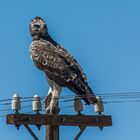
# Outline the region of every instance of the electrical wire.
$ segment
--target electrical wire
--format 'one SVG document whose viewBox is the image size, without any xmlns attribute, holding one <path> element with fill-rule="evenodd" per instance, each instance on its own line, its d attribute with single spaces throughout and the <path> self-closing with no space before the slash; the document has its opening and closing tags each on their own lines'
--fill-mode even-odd
<svg viewBox="0 0 140 140">
<path fill-rule="evenodd" d="M 110 104 L 116 103 L 114 104 L 121 103 L 140 103 L 140 92 L 113 92 L 115 93 L 111 92 L 113 93 L 107 93 L 97 94 L 97 96 L 101 96 L 103 100 L 104 105 L 105 104 L 107 104 L 112 103 Z M 62 102 L 68 103 L 66 102 L 73 102 L 74 100 L 75 95 L 64 95 L 66 96 L 61 96 L 60 95 L 59 100 L 60 104 Z M 29 97 L 25 96 L 27 97 L 20 97 L 21 103 L 23 104 L 28 103 L 33 101 L 33 97 Z M 7 106 L 11 105 L 11 103 L 12 99 L 2 99 L 4 100 L 0 100 L 0 106 Z M 91 96 L 80 95 L 81 98 L 92 98 L 96 96 L 90 95 Z M 6 112 L 11 110 L 11 108 L 6 108 L 4 109 L 0 109 L 0 112 Z M 33 107 L 30 105 L 25 105 L 23 106 L 22 107 L 22 108 Z M 65 106 L 61 108 L 66 108 L 73 107 L 73 105 L 68 105 L 70 106 Z M 40 96 L 41 101 L 43 101 L 46 96 Z M 1 115 L 0 117 L 2 117 L 5 115 Z"/>
<path fill-rule="evenodd" d="M 29 114 L 34 112 L 35 111 L 31 111 L 27 112 L 23 112 L 23 114 Z M 0 115 L 0 118 L 3 118 L 7 116 L 7 114 L 3 115 Z"/>
<path fill-rule="evenodd" d="M 140 99 L 138 100 L 117 100 L 111 101 L 113 100 L 103 101 L 104 104 L 109 104 L 112 103 L 110 104 L 114 103 L 116 104 L 117 103 L 134 103 L 135 102 L 140 103 Z M 74 105 L 66 105 L 68 106 L 63 106 L 62 109 L 65 109 L 74 107 Z M 5 109 L 1 109 L 0 112 L 6 112 L 11 110 L 11 108 L 7 108 Z M 22 108 L 25 108 L 32 107 L 32 105 L 26 105 L 22 106 Z M 2 114 L 1 113 L 0 118 L 3 118 L 7 116 Z M 33 113 L 33 111 L 28 111 L 30 112 L 25 112 L 26 114 Z M 69 102 L 70 101 L 74 101 L 72 100 L 65 100 L 65 102 L 68 101 Z M 45 106 L 43 102 L 42 105 L 43 106 Z M 85 105 L 87 104 L 82 104 Z"/>
<path fill-rule="evenodd" d="M 2 118 L 6 117 L 6 115 L 0 115 L 0 118 Z"/>
<path fill-rule="evenodd" d="M 102 97 L 102 99 L 125 99 L 132 98 L 130 99 L 134 98 L 138 98 L 136 99 L 140 98 L 140 92 L 129 92 L 125 93 L 121 92 L 123 93 L 111 93 L 101 94 L 97 94 L 97 95 Z M 59 101 L 62 102 L 68 102 L 73 101 L 74 95 L 67 95 L 65 96 L 60 96 Z M 20 100 L 21 98 L 21 102 L 29 102 L 33 101 L 30 99 L 33 97 L 21 97 Z M 88 95 L 84 96 L 86 95 L 80 95 L 81 98 L 85 98 L 89 97 L 87 98 L 92 98 L 93 96 L 94 95 L 86 96 Z M 0 106 L 5 105 L 11 105 L 11 102 L 8 102 L 0 104 Z M 11 100 L 12 99 L 3 99 L 5 100 L 0 100 L 0 102 L 3 102 Z M 43 100 L 45 96 L 41 96 L 41 98 L 40 96 L 41 100 Z"/>
<path fill-rule="evenodd" d="M 96 94 L 96 95 L 104 97 L 117 96 L 136 96 L 140 95 L 140 92 L 110 92 L 112 93 L 108 93 Z M 73 97 L 76 95 L 66 95 L 64 96 L 60 96 L 60 99 L 63 99 Z M 33 97 L 28 96 L 30 97 L 25 96 L 27 97 L 20 97 L 20 99 L 33 99 Z M 10 101 L 13 99 L 2 99 L 4 100 L 0 100 L 0 102 Z M 40 96 L 41 99 L 45 98 L 47 96 Z M 81 97 L 84 96 L 86 95 L 81 95 Z"/>
<path fill-rule="evenodd" d="M 7 111 L 11 110 L 11 108 L 8 108 L 4 109 L 0 109 L 0 112 Z M 28 108 L 33 106 L 30 105 L 26 105 L 22 106 L 22 108 Z"/>
<path fill-rule="evenodd" d="M 97 96 L 102 96 L 102 98 L 135 98 L 139 97 L 140 99 L 140 92 L 119 92 L 121 93 L 113 92 L 115 93 L 111 92 L 113 93 L 107 93 L 97 94 Z M 20 97 L 21 100 L 24 100 L 20 102 L 28 102 L 32 101 L 33 97 Z M 66 99 L 72 98 L 76 95 L 66 95 L 64 96 L 60 96 L 59 100 L 60 100 L 63 99 L 61 100 Z M 2 99 L 4 100 L 0 100 L 0 102 L 12 101 L 11 100 L 13 99 Z M 80 95 L 80 97 L 86 98 L 87 96 L 88 95 L 84 96 L 86 95 Z M 42 101 L 46 96 L 41 96 L 42 97 L 40 97 Z M 8 104 L 10 103 L 6 103 L 3 105 Z M 91 96 L 93 95 L 89 96 L 87 97 L 93 97 Z M 27 99 L 31 99 L 30 100 L 27 100 Z M 1 103 L 0 105 L 2 105 Z"/>
</svg>

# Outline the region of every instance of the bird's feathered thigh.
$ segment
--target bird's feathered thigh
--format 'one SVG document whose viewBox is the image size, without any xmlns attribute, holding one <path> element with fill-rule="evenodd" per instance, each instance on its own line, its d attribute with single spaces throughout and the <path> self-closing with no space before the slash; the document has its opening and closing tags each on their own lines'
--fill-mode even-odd
<svg viewBox="0 0 140 140">
<path fill-rule="evenodd" d="M 58 45 L 56 46 L 55 46 L 51 43 L 45 40 L 36 40 L 31 43 L 30 50 L 31 56 L 36 66 L 40 69 L 44 71 L 47 77 L 55 82 L 59 85 L 63 87 L 67 87 L 72 90 L 77 94 L 83 98 L 83 100 L 85 100 L 87 104 L 94 103 L 96 99 L 95 100 L 95 96 L 90 88 L 87 83 L 87 79 L 86 76 L 81 68 L 77 62 L 67 51 L 67 50 Z"/>
</svg>

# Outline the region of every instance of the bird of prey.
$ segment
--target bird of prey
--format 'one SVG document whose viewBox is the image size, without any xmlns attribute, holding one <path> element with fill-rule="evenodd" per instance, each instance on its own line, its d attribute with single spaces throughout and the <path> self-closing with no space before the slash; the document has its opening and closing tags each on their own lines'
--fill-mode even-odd
<svg viewBox="0 0 140 140">
<path fill-rule="evenodd" d="M 89 86 L 87 80 L 87 78 L 85 74 L 80 66 L 71 54 L 65 49 L 52 39 L 48 32 L 48 28 L 44 20 L 40 17 L 35 17 L 35 18 L 31 20 L 30 27 L 30 33 L 32 38 L 32 42 L 30 46 L 30 51 L 31 57 L 36 67 L 43 71 L 45 74 L 47 78 L 50 88 L 48 92 L 48 94 L 52 93 L 52 98 L 50 104 L 50 106 L 45 109 L 51 113 L 52 113 L 53 108 L 55 107 L 58 101 L 58 99 L 60 95 L 62 87 L 66 87 L 73 91 L 74 92 L 84 100 L 88 105 L 90 104 L 94 104 L 98 101 L 97 100 L 92 90 Z"/>
</svg>

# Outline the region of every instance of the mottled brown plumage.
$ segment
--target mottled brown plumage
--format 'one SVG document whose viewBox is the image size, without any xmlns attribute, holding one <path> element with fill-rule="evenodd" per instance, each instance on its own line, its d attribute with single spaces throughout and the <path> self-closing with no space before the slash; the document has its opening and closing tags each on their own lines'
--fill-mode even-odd
<svg viewBox="0 0 140 140">
<path fill-rule="evenodd" d="M 94 104 L 96 101 L 95 95 L 91 89 L 88 85 L 86 76 L 83 71 L 82 69 L 75 59 L 69 54 L 67 50 L 63 48 L 58 44 L 49 36 L 48 31 L 47 25 L 45 23 L 40 17 L 37 17 L 31 21 L 30 30 L 33 40 L 30 47 L 30 51 L 32 59 L 35 64 L 40 70 L 44 71 L 47 77 L 49 82 L 52 81 L 61 87 L 67 87 L 73 91 L 78 95 L 81 96 L 84 101 L 88 104 Z"/>
</svg>

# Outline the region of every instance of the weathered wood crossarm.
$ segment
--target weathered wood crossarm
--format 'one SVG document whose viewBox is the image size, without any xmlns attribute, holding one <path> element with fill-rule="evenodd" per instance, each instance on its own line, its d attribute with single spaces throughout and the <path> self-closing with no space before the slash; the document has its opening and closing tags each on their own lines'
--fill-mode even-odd
<svg viewBox="0 0 140 140">
<path fill-rule="evenodd" d="M 8 114 L 6 120 L 7 124 L 20 125 L 51 125 L 68 126 L 88 126 L 103 127 L 112 126 L 112 120 L 111 116 L 107 116 L 101 115 L 103 116 L 98 116 L 80 115 L 55 115 L 37 114 Z"/>
</svg>

